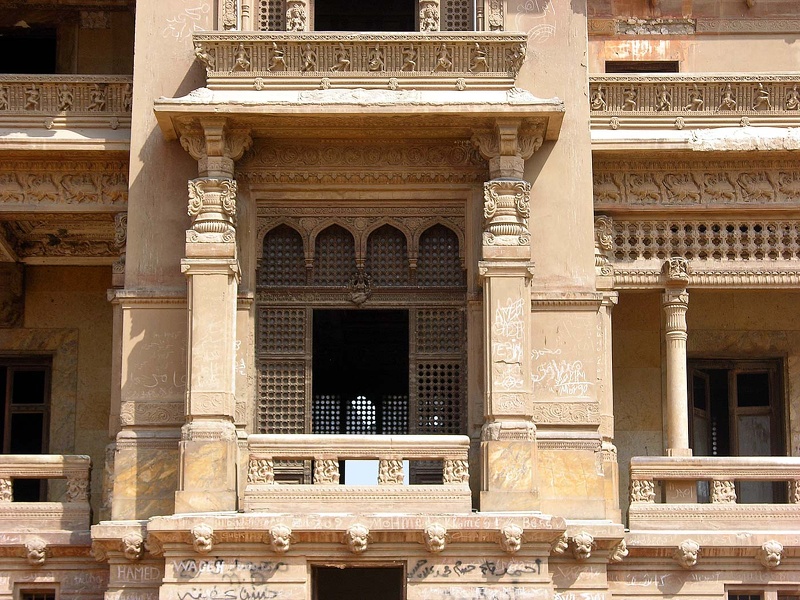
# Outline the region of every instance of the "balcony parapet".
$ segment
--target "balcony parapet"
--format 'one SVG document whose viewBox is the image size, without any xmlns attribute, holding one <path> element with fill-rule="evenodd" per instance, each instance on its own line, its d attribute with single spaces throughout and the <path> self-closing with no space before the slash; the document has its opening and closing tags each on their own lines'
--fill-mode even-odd
<svg viewBox="0 0 800 600">
<path fill-rule="evenodd" d="M 669 529 L 704 530 L 737 529 L 745 522 L 750 530 L 781 530 L 796 529 L 800 512 L 800 458 L 794 457 L 632 457 L 630 468 L 630 494 L 629 525 L 632 530 L 662 530 Z M 737 502 L 736 483 L 742 481 L 786 482 L 788 486 L 788 502 L 784 504 L 741 504 Z M 708 482 L 710 503 L 697 503 L 696 497 L 688 497 L 684 503 L 656 503 L 656 482 L 691 484 Z"/>
<path fill-rule="evenodd" d="M 97 149 L 128 150 L 130 134 L 132 101 L 132 77 L 124 75 L 24 75 L 0 75 L 0 149 L 24 150 L 48 148 L 91 150 Z"/>
<path fill-rule="evenodd" d="M 469 438 L 465 436 L 297 435 L 259 435 L 248 437 L 248 472 L 244 498 L 244 512 L 320 513 L 329 512 L 360 513 L 396 513 L 419 514 L 446 513 L 466 514 L 471 512 L 471 494 L 469 486 Z M 379 460 L 378 486 L 340 485 L 339 460 Z M 314 460 L 313 484 L 280 485 L 274 479 L 274 460 Z M 438 485 L 404 485 L 404 461 L 442 461 L 442 483 Z"/>
<path fill-rule="evenodd" d="M 90 522 L 89 487 L 90 457 L 82 455 L 0 455 L 0 531 L 6 532 L 55 531 L 79 531 L 88 534 Z M 13 483 L 14 479 L 66 479 L 66 490 L 63 500 L 55 502 L 16 502 L 13 498 Z"/>
<path fill-rule="evenodd" d="M 800 147 L 800 137 L 781 130 L 800 126 L 800 76 L 796 73 L 770 73 L 751 75 L 707 73 L 698 74 L 620 75 L 591 75 L 589 101 L 595 150 L 611 150 L 634 146 L 648 149 L 735 150 L 763 149 L 786 150 Z M 728 127 L 746 129 L 730 135 L 700 135 L 695 130 Z M 766 128 L 757 133 L 749 128 Z"/>
<path fill-rule="evenodd" d="M 346 88 L 385 89 L 444 89 L 449 90 L 482 89 L 510 89 L 526 55 L 526 34 L 509 32 L 436 32 L 380 33 L 254 32 L 194 33 L 195 54 L 207 70 L 209 90 L 312 89 Z"/>
</svg>

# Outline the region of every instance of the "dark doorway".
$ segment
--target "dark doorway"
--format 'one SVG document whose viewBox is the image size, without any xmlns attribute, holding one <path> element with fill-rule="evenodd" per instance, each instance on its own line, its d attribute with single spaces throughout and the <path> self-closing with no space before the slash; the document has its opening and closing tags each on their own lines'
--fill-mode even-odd
<svg viewBox="0 0 800 600">
<path fill-rule="evenodd" d="M 402 566 L 380 567 L 358 567 L 314 566 L 312 570 L 313 588 L 313 600 L 404 600 L 404 570 Z"/>
<path fill-rule="evenodd" d="M 372 0 L 317 0 L 314 5 L 314 31 L 360 31 L 369 32 L 384 31 L 414 31 L 416 27 L 415 17 L 416 9 L 416 0 L 387 0 L 379 3 Z"/>
<path fill-rule="evenodd" d="M 379 434 L 408 434 L 409 350 L 409 316 L 407 310 L 315 310 L 313 314 L 313 386 L 312 429 L 314 433 Z"/>
<path fill-rule="evenodd" d="M 37 27 L 20 27 L 0 27 L 0 73 L 23 74 L 56 74 L 56 52 L 57 36 L 55 28 Z"/>
</svg>

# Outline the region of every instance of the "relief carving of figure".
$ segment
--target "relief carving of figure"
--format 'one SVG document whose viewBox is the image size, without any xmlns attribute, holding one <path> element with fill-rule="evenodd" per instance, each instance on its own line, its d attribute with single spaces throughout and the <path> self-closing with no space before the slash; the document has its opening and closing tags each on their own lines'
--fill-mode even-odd
<svg viewBox="0 0 800 600">
<path fill-rule="evenodd" d="M 737 110 L 737 103 L 734 97 L 732 87 L 729 82 L 724 89 L 722 94 L 722 98 L 718 110 Z"/>
<path fill-rule="evenodd" d="M 679 544 L 674 555 L 675 560 L 684 568 L 687 569 L 693 568 L 697 563 L 700 550 L 699 544 L 693 540 L 687 539 Z"/>
<path fill-rule="evenodd" d="M 784 549 L 782 544 L 775 540 L 770 540 L 763 543 L 757 552 L 757 557 L 760 563 L 767 569 L 775 569 L 780 565 L 782 558 Z"/>
<path fill-rule="evenodd" d="M 755 91 L 752 109 L 757 111 L 761 108 L 768 110 L 772 110 L 772 106 L 769 91 L 764 88 L 763 84 L 759 82 Z"/>
<path fill-rule="evenodd" d="M 131 561 L 135 561 L 141 559 L 144 554 L 144 539 L 139 533 L 131 532 L 123 536 L 121 540 L 122 551 L 125 558 Z"/>
<path fill-rule="evenodd" d="M 591 556 L 592 551 L 595 545 L 594 539 L 592 535 L 585 531 L 577 533 L 572 539 L 573 547 L 573 554 L 577 561 L 581 561 L 588 560 Z"/>
<path fill-rule="evenodd" d="M 234 60 L 233 71 L 249 71 L 251 66 L 249 55 L 242 43 L 239 43 L 234 53 Z"/>
<path fill-rule="evenodd" d="M 439 14 L 436 5 L 430 2 L 426 2 L 420 9 L 419 22 L 419 30 L 423 32 L 439 31 Z"/>
<path fill-rule="evenodd" d="M 313 484 L 338 485 L 340 479 L 339 464 L 337 460 L 333 459 L 319 459 L 314 461 Z"/>
<path fill-rule="evenodd" d="M 304 8 L 298 3 L 294 3 L 287 9 L 286 20 L 286 31 L 305 31 L 306 15 Z"/>
<path fill-rule="evenodd" d="M 523 540 L 523 529 L 517 525 L 513 524 L 509 524 L 502 527 L 500 531 L 500 545 L 503 551 L 510 554 L 518 552 L 521 548 Z"/>
<path fill-rule="evenodd" d="M 302 72 L 316 71 L 317 67 L 317 53 L 314 51 L 309 43 L 306 43 L 303 49 L 302 55 L 303 65 L 301 69 Z"/>
<path fill-rule="evenodd" d="M 600 85 L 592 92 L 590 100 L 590 105 L 592 110 L 598 111 L 607 109 L 607 103 L 605 97 L 605 93 L 604 89 L 602 85 Z"/>
<path fill-rule="evenodd" d="M 214 544 L 214 531 L 208 524 L 201 524 L 193 527 L 190 532 L 192 537 L 194 550 L 201 554 L 206 554 L 212 551 Z"/>
<path fill-rule="evenodd" d="M 345 543 L 353 554 L 362 554 L 368 549 L 369 535 L 369 529 L 365 526 L 360 524 L 356 524 L 351 526 L 346 530 L 344 538 Z"/>
<path fill-rule="evenodd" d="M 636 110 L 637 106 L 637 99 L 638 93 L 634 88 L 631 88 L 623 90 L 623 100 L 622 110 Z"/>
<path fill-rule="evenodd" d="M 703 110 L 704 106 L 704 101 L 703 94 L 696 83 L 695 83 L 692 90 L 690 90 L 688 95 L 689 103 L 682 108 L 685 110 L 698 111 Z"/>
<path fill-rule="evenodd" d="M 45 563 L 47 556 L 47 543 L 42 538 L 36 537 L 27 539 L 24 545 L 25 548 L 26 558 L 29 564 L 33 566 L 40 566 Z"/>
<path fill-rule="evenodd" d="M 629 553 L 626 542 L 623 538 L 619 543 L 615 545 L 610 554 L 609 557 L 610 562 L 615 563 L 622 562 L 624 558 L 628 556 Z"/>
<path fill-rule="evenodd" d="M 485 72 L 489 70 L 487 59 L 487 53 L 481 48 L 480 44 L 476 42 L 473 49 L 471 51 L 471 58 L 469 70 L 471 72 Z"/>
<path fill-rule="evenodd" d="M 67 84 L 62 84 L 59 88 L 58 93 L 58 97 L 59 111 L 69 111 L 73 109 L 74 97 L 73 93 Z"/>
<path fill-rule="evenodd" d="M 447 532 L 446 528 L 440 524 L 434 523 L 425 527 L 423 531 L 423 536 L 426 548 L 430 553 L 437 553 L 441 552 L 445 549 Z"/>
<path fill-rule="evenodd" d="M 39 108 L 40 97 L 41 93 L 38 87 L 34 83 L 30 87 L 25 89 L 25 110 L 38 110 Z"/>
<path fill-rule="evenodd" d="M 10 104 L 9 106 L 8 87 L 0 87 L 0 110 L 9 110 Z"/>
<path fill-rule="evenodd" d="M 666 85 L 662 84 L 659 89 L 656 100 L 656 111 L 662 112 L 663 111 L 669 111 L 672 109 L 672 105 L 671 94 L 667 91 Z"/>
<path fill-rule="evenodd" d="M 194 49 L 194 53 L 196 57 L 205 67 L 207 74 L 214 70 L 215 66 L 215 58 L 209 51 L 205 51 L 200 44 L 195 44 Z"/>
<path fill-rule="evenodd" d="M 369 71 L 377 72 L 378 71 L 385 71 L 385 65 L 383 55 L 383 53 L 377 45 L 375 48 L 370 51 L 368 66 Z"/>
<path fill-rule="evenodd" d="M 798 92 L 798 86 L 794 85 L 792 89 L 787 92 L 786 97 L 786 110 L 800 110 L 800 92 Z"/>
<path fill-rule="evenodd" d="M 13 502 L 13 488 L 11 479 L 4 478 L 0 478 L 0 502 Z"/>
<path fill-rule="evenodd" d="M 291 546 L 292 530 L 288 526 L 279 524 L 271 527 L 269 531 L 269 542 L 272 549 L 275 553 L 282 554 L 287 552 Z"/>
<path fill-rule="evenodd" d="M 340 41 L 338 47 L 334 54 L 336 64 L 330 67 L 330 70 L 334 72 L 341 71 L 349 71 L 351 64 L 349 52 Z"/>
<path fill-rule="evenodd" d="M 276 42 L 273 42 L 272 45 L 270 61 L 268 67 L 268 71 L 282 71 L 286 70 L 285 56 L 285 52 L 279 48 Z"/>
<path fill-rule="evenodd" d="M 443 42 L 437 51 L 437 62 L 434 71 L 449 71 L 453 66 L 451 55 L 449 50 Z"/>
<path fill-rule="evenodd" d="M 104 87 L 97 84 L 94 84 L 90 90 L 90 102 L 87 108 L 91 111 L 104 111 L 106 106 L 106 91 Z"/>
<path fill-rule="evenodd" d="M 405 46 L 402 51 L 402 57 L 403 63 L 400 71 L 407 71 L 412 72 L 416 70 L 417 50 L 412 46 Z"/>
<path fill-rule="evenodd" d="M 123 110 L 127 112 L 131 112 L 132 108 L 132 86 L 128 82 L 125 86 L 123 93 Z"/>
</svg>

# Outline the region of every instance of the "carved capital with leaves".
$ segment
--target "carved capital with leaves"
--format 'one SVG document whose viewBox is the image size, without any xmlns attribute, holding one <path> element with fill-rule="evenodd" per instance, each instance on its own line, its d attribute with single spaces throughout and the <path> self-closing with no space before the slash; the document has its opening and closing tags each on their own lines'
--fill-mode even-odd
<svg viewBox="0 0 800 600">
<path fill-rule="evenodd" d="M 236 217 L 236 200 L 237 184 L 235 180 L 226 178 L 199 178 L 188 181 L 188 192 L 189 196 L 188 213 L 193 219 L 192 230 L 198 233 L 208 233 L 231 234 L 235 233 Z"/>
<path fill-rule="evenodd" d="M 184 124 L 181 128 L 180 142 L 182 146 L 198 163 L 198 168 L 200 176 L 233 177 L 234 163 L 252 146 L 252 139 L 249 130 L 229 128 L 224 118 L 210 118 L 198 122 L 194 121 Z"/>
<path fill-rule="evenodd" d="M 529 200 L 531 188 L 531 184 L 525 181 L 516 179 L 495 179 L 484 184 L 484 216 L 485 220 L 484 235 L 484 245 L 528 245 L 530 241 L 530 236 L 527 225 L 530 214 Z"/>
</svg>

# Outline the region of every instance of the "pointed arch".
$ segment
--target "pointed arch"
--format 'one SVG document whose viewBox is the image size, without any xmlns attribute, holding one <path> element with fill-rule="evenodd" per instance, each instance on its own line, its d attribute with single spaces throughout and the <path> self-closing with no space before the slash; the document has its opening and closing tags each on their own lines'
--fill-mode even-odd
<svg viewBox="0 0 800 600">
<path fill-rule="evenodd" d="M 460 256 L 459 238 L 456 232 L 441 223 L 437 223 L 423 231 L 419 238 L 419 244 L 417 264 L 417 285 L 428 287 L 464 287 L 464 271 L 462 267 Z"/>
<path fill-rule="evenodd" d="M 407 286 L 410 282 L 407 238 L 402 231 L 390 224 L 385 224 L 374 229 L 369 235 L 367 239 L 366 260 L 365 265 L 367 273 L 372 277 L 372 285 L 378 287 L 388 287 Z"/>
<path fill-rule="evenodd" d="M 259 285 L 269 287 L 285 287 L 306 285 L 305 257 L 303 239 L 300 233 L 289 225 L 283 223 L 274 227 L 265 234 L 262 243 L 262 255 L 259 270 Z"/>
<path fill-rule="evenodd" d="M 337 224 L 332 224 L 321 231 L 316 235 L 314 245 L 314 285 L 322 286 L 341 287 L 347 286 L 356 269 L 355 239 L 348 230 Z"/>
</svg>

